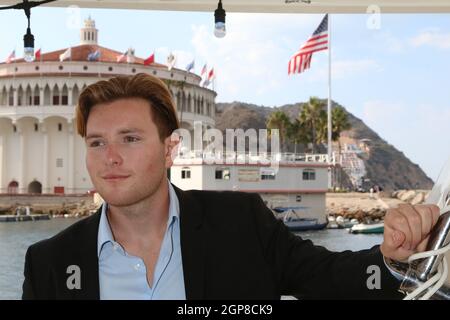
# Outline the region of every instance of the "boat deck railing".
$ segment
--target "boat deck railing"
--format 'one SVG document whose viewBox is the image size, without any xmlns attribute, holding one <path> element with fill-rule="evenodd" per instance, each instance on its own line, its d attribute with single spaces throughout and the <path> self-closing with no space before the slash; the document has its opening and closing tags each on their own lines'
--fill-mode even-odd
<svg viewBox="0 0 450 320">
<path fill-rule="evenodd" d="M 267 153 L 231 152 L 222 153 L 218 152 L 191 151 L 187 152 L 179 152 L 175 160 L 180 159 L 178 160 L 209 161 L 213 162 L 216 161 L 221 161 L 227 163 L 264 163 L 262 162 L 271 163 L 275 162 L 282 163 L 296 163 L 300 162 L 323 163 L 328 163 L 334 165 L 336 164 L 336 155 L 334 152 L 329 160 L 328 154 L 310 154 L 288 153 Z"/>
</svg>

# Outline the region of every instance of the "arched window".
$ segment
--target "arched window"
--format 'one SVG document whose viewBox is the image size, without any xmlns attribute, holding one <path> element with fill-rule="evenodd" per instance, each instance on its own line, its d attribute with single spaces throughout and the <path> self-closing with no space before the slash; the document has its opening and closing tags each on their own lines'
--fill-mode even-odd
<svg viewBox="0 0 450 320">
<path fill-rule="evenodd" d="M 53 89 L 53 96 L 52 105 L 60 105 L 60 93 L 59 89 L 57 85 L 55 85 Z"/>
<path fill-rule="evenodd" d="M 33 105 L 38 106 L 40 105 L 40 89 L 38 85 L 36 84 L 34 89 L 33 96 Z"/>
<path fill-rule="evenodd" d="M 13 194 L 18 193 L 18 187 L 19 185 L 17 181 L 12 181 L 8 184 L 7 193 L 9 193 Z"/>
<path fill-rule="evenodd" d="M 35 180 L 36 181 L 31 182 L 28 187 L 28 193 L 41 194 L 42 192 L 42 184 L 39 182 Z"/>
</svg>

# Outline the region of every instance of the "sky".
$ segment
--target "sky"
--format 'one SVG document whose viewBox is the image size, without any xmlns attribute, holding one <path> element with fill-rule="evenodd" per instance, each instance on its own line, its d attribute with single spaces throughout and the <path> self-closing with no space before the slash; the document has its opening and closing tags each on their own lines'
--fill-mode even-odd
<svg viewBox="0 0 450 320">
<path fill-rule="evenodd" d="M 328 52 L 324 51 L 313 54 L 310 70 L 298 75 L 287 76 L 287 64 L 289 59 L 316 29 L 324 15 L 294 14 L 262 14 L 226 13 L 227 35 L 220 40 L 213 35 L 213 13 L 88 9 L 71 7 L 67 8 L 36 8 L 32 10 L 31 28 L 35 38 L 35 47 L 47 52 L 79 45 L 79 31 L 85 18 L 91 16 L 99 30 L 99 45 L 120 51 L 133 47 L 137 56 L 145 58 L 155 51 L 156 62 L 164 63 L 168 54 L 173 51 L 177 58 L 177 68 L 183 68 L 195 58 L 195 72 L 199 73 L 204 64 L 214 68 L 216 74 L 215 89 L 218 94 L 215 102 L 238 101 L 273 107 L 307 100 L 312 96 L 328 98 Z M 449 88 L 450 60 L 450 14 L 380 14 L 331 14 L 331 98 L 362 120 L 385 140 L 402 152 L 414 163 L 418 164 L 431 179 L 436 180 L 442 167 L 450 156 L 450 92 Z M 14 48 L 19 56 L 23 54 L 23 36 L 26 30 L 26 17 L 22 11 L 0 11 L 0 61 L 4 61 Z"/>
</svg>

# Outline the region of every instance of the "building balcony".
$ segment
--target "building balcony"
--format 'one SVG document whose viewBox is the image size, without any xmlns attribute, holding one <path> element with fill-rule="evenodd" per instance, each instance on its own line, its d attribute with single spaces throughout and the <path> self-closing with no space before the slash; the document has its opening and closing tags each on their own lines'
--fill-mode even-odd
<svg viewBox="0 0 450 320">
<path fill-rule="evenodd" d="M 0 118 L 8 118 L 12 120 L 18 120 L 24 117 L 33 117 L 42 120 L 51 116 L 59 116 L 69 120 L 74 118 L 75 108 L 74 106 L 59 105 L 57 106 L 0 106 Z"/>
</svg>

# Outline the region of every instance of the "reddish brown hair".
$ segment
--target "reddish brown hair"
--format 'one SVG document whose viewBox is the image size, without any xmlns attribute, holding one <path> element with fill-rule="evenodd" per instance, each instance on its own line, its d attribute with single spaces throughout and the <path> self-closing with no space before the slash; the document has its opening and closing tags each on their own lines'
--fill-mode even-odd
<svg viewBox="0 0 450 320">
<path fill-rule="evenodd" d="M 176 111 L 170 91 L 164 82 L 157 78 L 148 74 L 140 73 L 133 76 L 120 76 L 105 80 L 100 81 L 86 87 L 81 93 L 79 97 L 76 112 L 77 131 L 82 137 L 86 137 L 86 126 L 91 109 L 96 105 L 100 104 L 113 102 L 120 99 L 133 98 L 140 98 L 146 100 L 149 104 L 152 118 L 158 129 L 159 136 L 162 142 L 167 137 L 171 135 L 173 131 L 179 128 L 179 123 Z"/>
</svg>

